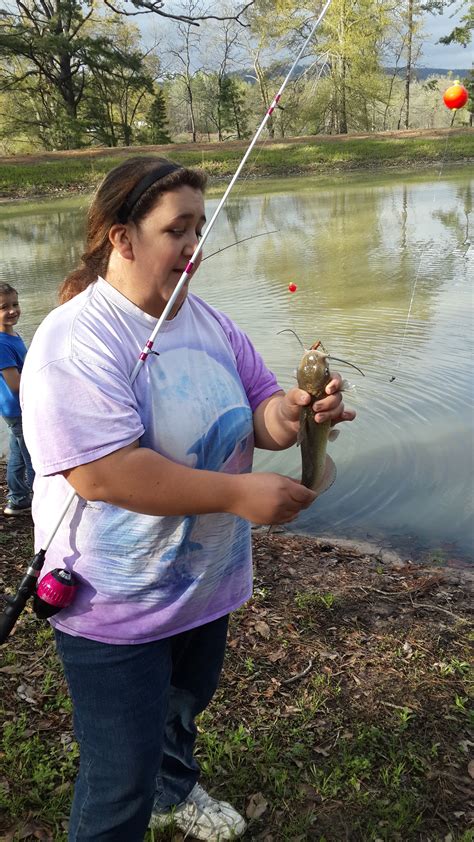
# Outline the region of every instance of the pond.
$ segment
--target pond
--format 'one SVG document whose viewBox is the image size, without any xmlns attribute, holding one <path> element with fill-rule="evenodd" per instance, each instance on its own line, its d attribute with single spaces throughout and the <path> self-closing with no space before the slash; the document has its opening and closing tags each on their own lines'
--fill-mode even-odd
<svg viewBox="0 0 474 842">
<path fill-rule="evenodd" d="M 362 367 L 365 377 L 340 363 L 334 365 L 352 384 L 345 401 L 359 412 L 356 422 L 342 425 L 340 437 L 329 448 L 338 470 L 337 482 L 291 526 L 292 531 L 342 539 L 367 540 L 416 560 L 433 557 L 448 565 L 471 560 L 474 542 L 473 495 L 473 255 L 471 236 L 474 173 L 467 168 L 412 175 L 398 174 L 246 181 L 237 185 L 206 244 L 207 258 L 192 284 L 192 290 L 235 319 L 250 336 L 285 389 L 291 387 L 302 351 L 294 334 L 279 332 L 291 328 L 307 347 L 319 338 L 332 354 Z M 41 319 L 56 303 L 56 289 L 64 274 L 77 262 L 81 252 L 84 214 L 89 200 L 83 196 L 69 200 L 11 204 L 0 206 L 1 278 L 18 288 L 23 311 L 18 330 L 28 343 Z M 258 452 L 255 463 L 258 470 L 273 470 L 300 477 L 300 452 L 296 447 L 283 453 Z M 218 201 L 213 197 L 207 199 L 208 216 Z M 0 444 L 5 451 L 6 434 L 2 427 Z M 297 292 L 289 293 L 289 283 L 297 284 Z"/>
</svg>

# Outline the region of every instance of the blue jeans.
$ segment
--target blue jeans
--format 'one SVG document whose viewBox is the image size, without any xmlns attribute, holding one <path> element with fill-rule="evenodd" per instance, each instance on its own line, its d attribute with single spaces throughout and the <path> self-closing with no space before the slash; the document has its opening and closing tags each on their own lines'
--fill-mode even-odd
<svg viewBox="0 0 474 842">
<path fill-rule="evenodd" d="M 74 709 L 74 728 L 80 748 L 80 765 L 75 787 L 68 838 L 72 842 L 142 842 L 150 819 L 153 805 L 163 812 L 185 800 L 199 778 L 199 767 L 192 755 L 197 731 L 194 719 L 209 703 L 217 687 L 225 651 L 228 621 L 226 617 L 169 638 L 145 644 L 129 645 L 109 645 L 55 631 L 57 646 L 63 664 Z"/>
<path fill-rule="evenodd" d="M 22 422 L 21 416 L 17 417 L 3 417 L 10 430 L 9 445 L 9 453 L 7 463 L 8 502 L 16 506 L 25 506 L 30 505 L 34 478 L 34 472 L 29 454 L 23 437 Z"/>
</svg>

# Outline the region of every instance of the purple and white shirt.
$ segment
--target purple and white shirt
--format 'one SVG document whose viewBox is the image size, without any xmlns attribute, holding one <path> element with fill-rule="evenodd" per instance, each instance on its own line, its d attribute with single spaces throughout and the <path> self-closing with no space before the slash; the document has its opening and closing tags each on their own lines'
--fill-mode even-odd
<svg viewBox="0 0 474 842">
<path fill-rule="evenodd" d="M 33 506 L 36 551 L 45 544 L 71 488 L 60 472 L 100 458 L 135 441 L 189 467 L 232 473 L 250 472 L 253 458 L 253 410 L 280 387 L 245 334 L 229 319 L 190 293 L 176 317 L 165 322 L 154 344 L 159 355 L 150 355 L 132 384 L 131 375 L 141 351 L 157 322 L 101 278 L 79 295 L 50 313 L 36 332 L 22 372 L 21 389 L 24 433 L 36 473 Z M 252 584 L 250 524 L 230 514 L 159 517 L 137 514 L 109 504 L 78 499 L 70 507 L 49 549 L 43 575 L 55 567 L 68 567 L 80 580 L 75 603 L 52 618 L 51 623 L 61 631 L 108 643 L 124 644 L 146 642 L 173 635 L 225 615 L 249 599 Z"/>
</svg>

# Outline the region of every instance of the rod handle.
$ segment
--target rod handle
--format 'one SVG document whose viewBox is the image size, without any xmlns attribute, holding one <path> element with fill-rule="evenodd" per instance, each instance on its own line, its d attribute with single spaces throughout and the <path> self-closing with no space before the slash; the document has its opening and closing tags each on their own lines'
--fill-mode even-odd
<svg viewBox="0 0 474 842">
<path fill-rule="evenodd" d="M 16 623 L 17 620 L 24 608 L 28 599 L 35 593 L 37 581 L 45 560 L 45 552 L 42 548 L 35 556 L 22 580 L 14 597 L 7 597 L 7 603 L 0 617 L 0 645 L 6 641 Z"/>
</svg>

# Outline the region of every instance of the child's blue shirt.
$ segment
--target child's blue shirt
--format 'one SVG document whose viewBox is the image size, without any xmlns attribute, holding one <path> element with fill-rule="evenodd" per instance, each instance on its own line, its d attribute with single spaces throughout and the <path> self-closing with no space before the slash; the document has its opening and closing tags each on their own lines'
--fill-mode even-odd
<svg viewBox="0 0 474 842">
<path fill-rule="evenodd" d="M 27 351 L 25 344 L 19 335 L 11 335 L 4 332 L 0 332 L 0 415 L 4 417 L 18 417 L 22 414 L 19 399 L 19 393 L 11 391 L 2 374 L 3 369 L 15 367 L 21 372 Z"/>
</svg>

